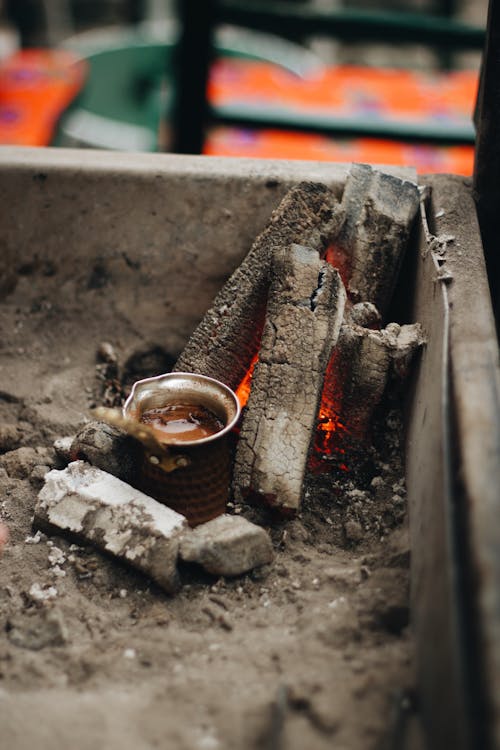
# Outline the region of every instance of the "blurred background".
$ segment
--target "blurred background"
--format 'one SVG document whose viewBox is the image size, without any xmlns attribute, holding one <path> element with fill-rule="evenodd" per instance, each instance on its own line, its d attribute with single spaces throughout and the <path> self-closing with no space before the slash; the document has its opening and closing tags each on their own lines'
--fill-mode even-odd
<svg viewBox="0 0 500 750">
<path fill-rule="evenodd" d="M 135 151 L 166 151 L 252 157 L 365 162 L 416 166 L 420 172 L 473 173 L 474 113 L 488 0 L 268 0 L 0 0 L 0 144 L 102 148 Z"/>
</svg>

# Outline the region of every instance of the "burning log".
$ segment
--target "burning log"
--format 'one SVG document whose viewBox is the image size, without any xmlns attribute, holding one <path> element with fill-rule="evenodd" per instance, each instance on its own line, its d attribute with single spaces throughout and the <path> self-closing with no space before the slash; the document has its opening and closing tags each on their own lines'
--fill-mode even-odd
<svg viewBox="0 0 500 750">
<path fill-rule="evenodd" d="M 345 212 L 345 221 L 329 253 L 330 262 L 340 270 L 350 299 L 354 302 L 372 302 L 384 317 L 388 307 L 411 229 L 419 208 L 419 192 L 416 184 L 376 170 L 368 165 L 353 165 L 347 179 L 341 204 Z"/>
<path fill-rule="evenodd" d="M 274 253 L 266 318 L 259 355 L 253 376 L 250 396 L 238 443 L 233 481 L 236 497 L 259 496 L 267 503 L 285 512 L 295 512 L 300 505 L 302 485 L 322 387 L 325 369 L 338 336 L 344 311 L 345 291 L 338 272 L 320 258 L 317 250 L 295 244 L 288 247 L 277 247 Z"/>
<path fill-rule="evenodd" d="M 382 330 L 372 330 L 355 323 L 347 317 L 341 328 L 337 344 L 327 369 L 320 413 L 320 431 L 319 440 L 329 440 L 331 452 L 348 450 L 365 441 L 373 414 L 380 401 L 391 376 L 402 378 L 407 374 L 412 358 L 425 341 L 420 324 L 400 325 L 392 323 Z M 327 436 L 320 434 L 329 430 L 331 434 Z"/>
<path fill-rule="evenodd" d="M 269 270 L 273 254 L 283 248 L 288 248 L 293 242 L 300 242 L 318 250 L 324 249 L 339 230 L 343 220 L 343 214 L 333 192 L 320 183 L 301 183 L 289 191 L 273 214 L 267 227 L 257 238 L 249 253 L 218 294 L 212 306 L 194 332 L 174 368 L 178 371 L 195 372 L 213 377 L 236 389 L 244 377 L 258 348 L 264 322 L 269 281 Z"/>
</svg>

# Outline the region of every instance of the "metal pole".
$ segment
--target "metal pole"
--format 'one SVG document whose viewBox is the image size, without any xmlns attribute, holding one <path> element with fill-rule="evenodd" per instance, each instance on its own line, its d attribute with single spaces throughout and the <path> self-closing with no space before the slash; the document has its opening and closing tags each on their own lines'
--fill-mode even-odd
<svg viewBox="0 0 500 750">
<path fill-rule="evenodd" d="M 187 154 L 198 154 L 202 152 L 205 129 L 208 117 L 207 85 L 212 51 L 212 36 L 215 6 L 214 0 L 178 0 L 178 16 L 180 23 L 180 36 L 174 62 L 174 94 L 172 151 Z"/>
</svg>

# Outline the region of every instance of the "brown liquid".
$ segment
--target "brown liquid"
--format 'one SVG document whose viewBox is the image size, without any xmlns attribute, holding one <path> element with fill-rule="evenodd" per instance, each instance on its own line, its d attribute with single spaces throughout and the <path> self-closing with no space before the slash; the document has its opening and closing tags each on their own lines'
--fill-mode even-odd
<svg viewBox="0 0 500 750">
<path fill-rule="evenodd" d="M 146 410 L 141 417 L 141 421 L 151 427 L 155 432 L 159 441 L 171 443 L 179 443 L 196 440 L 211 436 L 224 429 L 224 424 L 209 410 L 202 406 L 179 404 L 165 407 Z"/>
</svg>

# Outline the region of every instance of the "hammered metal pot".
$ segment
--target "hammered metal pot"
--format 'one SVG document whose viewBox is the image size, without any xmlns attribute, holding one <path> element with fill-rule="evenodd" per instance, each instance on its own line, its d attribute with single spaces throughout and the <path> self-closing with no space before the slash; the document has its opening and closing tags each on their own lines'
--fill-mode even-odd
<svg viewBox="0 0 500 750">
<path fill-rule="evenodd" d="M 210 436 L 178 443 L 167 435 L 161 438 L 162 448 L 166 448 L 171 469 L 166 470 L 156 455 L 148 449 L 144 449 L 140 482 L 141 489 L 154 498 L 184 515 L 192 527 L 210 520 L 224 513 L 228 498 L 231 475 L 231 431 L 236 424 L 240 414 L 239 402 L 233 391 L 220 381 L 199 374 L 174 372 L 136 382 L 123 408 L 124 416 L 140 421 L 144 411 L 180 404 L 190 404 L 210 410 L 223 423 L 223 428 Z"/>
</svg>

